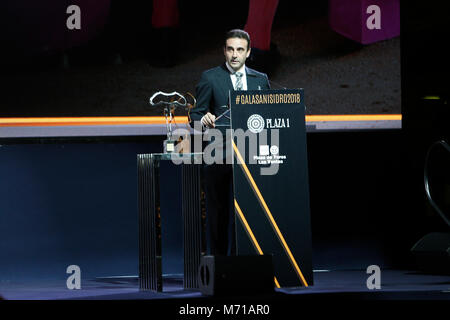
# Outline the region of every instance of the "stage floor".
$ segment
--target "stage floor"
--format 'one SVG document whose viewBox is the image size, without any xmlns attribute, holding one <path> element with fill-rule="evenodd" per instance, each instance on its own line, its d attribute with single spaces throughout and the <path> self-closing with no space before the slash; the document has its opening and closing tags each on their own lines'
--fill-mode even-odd
<svg viewBox="0 0 450 320">
<path fill-rule="evenodd" d="M 370 290 L 367 286 L 367 279 L 372 275 L 363 270 L 314 270 L 314 285 L 306 288 L 286 288 L 276 289 L 272 296 L 260 296 L 263 301 L 284 299 L 294 301 L 298 299 L 325 298 L 329 297 L 362 300 L 450 300 L 450 275 L 438 275 L 424 274 L 417 271 L 399 270 L 381 270 L 380 288 Z M 183 290 L 183 280 L 182 275 L 177 274 L 173 275 L 164 275 L 163 292 L 144 292 L 139 290 L 137 276 L 115 276 L 81 280 L 81 289 L 67 290 L 65 278 L 60 280 L 55 279 L 41 280 L 37 279 L 21 282 L 14 282 L 4 281 L 0 283 L 0 295 L 6 300 L 126 300 L 169 300 L 173 303 L 179 303 L 208 301 L 211 297 L 203 296 L 199 290 Z M 239 301 L 250 298 L 257 302 L 259 296 L 246 297 L 240 296 L 237 291 L 235 295 L 221 298 Z"/>
</svg>

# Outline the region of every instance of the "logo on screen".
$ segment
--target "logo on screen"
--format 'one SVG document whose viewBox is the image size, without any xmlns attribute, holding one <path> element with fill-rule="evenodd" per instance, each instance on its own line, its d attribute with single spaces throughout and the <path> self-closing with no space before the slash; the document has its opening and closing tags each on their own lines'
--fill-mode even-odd
<svg viewBox="0 0 450 320">
<path fill-rule="evenodd" d="M 259 133 L 264 129 L 265 123 L 264 119 L 259 115 L 257 114 L 253 114 L 248 118 L 247 125 L 249 130 L 253 133 Z"/>
</svg>

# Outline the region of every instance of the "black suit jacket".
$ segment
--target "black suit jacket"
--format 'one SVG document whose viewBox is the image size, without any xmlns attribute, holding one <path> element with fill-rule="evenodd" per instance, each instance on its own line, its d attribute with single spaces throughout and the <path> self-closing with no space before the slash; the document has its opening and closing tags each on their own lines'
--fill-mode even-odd
<svg viewBox="0 0 450 320">
<path fill-rule="evenodd" d="M 229 71 L 225 64 L 203 72 L 200 80 L 196 88 L 196 107 L 190 111 L 191 125 L 193 128 L 193 121 L 199 121 L 209 111 L 217 117 L 225 111 L 228 106 L 229 91 L 234 90 Z M 247 85 L 247 90 L 261 90 L 270 89 L 270 86 L 267 75 L 259 72 L 250 68 L 246 67 Z M 227 121 L 225 116 L 218 121 L 223 120 L 222 123 Z"/>
</svg>

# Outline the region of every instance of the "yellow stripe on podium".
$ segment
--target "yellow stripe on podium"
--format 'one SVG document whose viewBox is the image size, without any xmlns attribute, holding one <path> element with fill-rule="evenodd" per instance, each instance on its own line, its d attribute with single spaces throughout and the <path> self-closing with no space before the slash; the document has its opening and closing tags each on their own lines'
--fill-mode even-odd
<svg viewBox="0 0 450 320">
<path fill-rule="evenodd" d="M 243 169 L 246 176 L 249 181 L 252 188 L 264 210 L 268 218 L 286 253 L 300 280 L 304 287 L 308 287 L 308 284 L 301 271 L 288 245 L 285 240 L 268 207 L 262 195 L 242 157 L 233 139 L 232 141 L 232 145 L 235 153 Z"/>
<path fill-rule="evenodd" d="M 238 217 L 239 217 L 249 236 L 255 248 L 261 256 L 262 255 L 264 254 L 249 225 L 236 199 L 234 199 L 235 208 L 238 213 Z M 274 281 L 277 288 L 281 288 L 280 287 L 279 283 L 276 277 L 274 277 Z"/>
</svg>

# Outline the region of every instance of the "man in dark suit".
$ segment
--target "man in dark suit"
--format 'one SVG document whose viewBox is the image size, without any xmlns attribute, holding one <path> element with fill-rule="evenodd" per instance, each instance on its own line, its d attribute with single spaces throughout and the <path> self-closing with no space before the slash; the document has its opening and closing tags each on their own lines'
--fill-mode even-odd
<svg viewBox="0 0 450 320">
<path fill-rule="evenodd" d="M 194 121 L 200 121 L 204 128 L 220 128 L 223 133 L 225 128 L 229 128 L 229 113 L 222 116 L 216 121 L 218 117 L 226 112 L 229 107 L 229 91 L 234 90 L 259 90 L 270 89 L 267 75 L 246 67 L 245 62 L 251 52 L 250 38 L 247 32 L 235 28 L 226 34 L 224 48 L 225 64 L 203 72 L 196 89 L 196 107 L 191 110 L 190 115 L 192 127 Z M 235 255 L 235 248 L 233 183 L 232 166 L 228 160 L 226 164 L 213 163 L 204 166 L 208 235 L 209 240 L 210 254 L 215 255 Z M 224 160 L 226 152 L 224 151 L 224 158 L 219 160 Z"/>
</svg>

